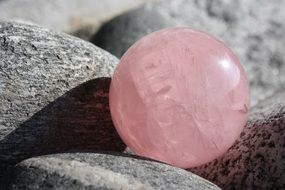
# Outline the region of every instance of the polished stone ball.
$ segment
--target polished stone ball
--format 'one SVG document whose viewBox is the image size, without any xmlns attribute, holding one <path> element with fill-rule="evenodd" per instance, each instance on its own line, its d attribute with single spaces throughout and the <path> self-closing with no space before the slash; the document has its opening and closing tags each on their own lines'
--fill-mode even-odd
<svg viewBox="0 0 285 190">
<path fill-rule="evenodd" d="M 249 105 L 249 88 L 246 73 L 237 58 L 227 46 L 213 37 L 205 33 L 187 28 L 171 28 L 158 31 L 144 37 L 137 42 L 124 54 L 113 75 L 110 90 L 110 108 L 114 124 L 123 141 L 137 154 L 183 168 L 189 168 L 209 162 L 226 152 L 239 136 L 247 121 Z"/>
</svg>

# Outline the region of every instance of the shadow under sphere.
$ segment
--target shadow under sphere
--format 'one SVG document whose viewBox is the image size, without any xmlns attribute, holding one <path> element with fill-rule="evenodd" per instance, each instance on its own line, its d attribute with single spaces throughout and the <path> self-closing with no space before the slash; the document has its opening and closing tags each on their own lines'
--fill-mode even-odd
<svg viewBox="0 0 285 190">
<path fill-rule="evenodd" d="M 16 129 L 4 138 L 0 143 L 0 177 L 10 165 L 12 166 L 22 160 L 31 157 L 46 154 L 73 151 L 80 151 L 84 150 L 91 151 L 113 151 L 122 152 L 126 147 L 118 135 L 113 125 L 109 108 L 109 100 L 108 95 L 111 78 L 98 78 L 86 82 L 72 89 L 45 107 L 23 123 Z"/>
</svg>

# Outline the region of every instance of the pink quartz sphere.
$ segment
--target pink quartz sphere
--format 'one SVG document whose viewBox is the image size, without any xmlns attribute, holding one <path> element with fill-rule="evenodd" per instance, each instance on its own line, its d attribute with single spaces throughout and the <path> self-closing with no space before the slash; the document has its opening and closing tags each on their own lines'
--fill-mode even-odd
<svg viewBox="0 0 285 190">
<path fill-rule="evenodd" d="M 120 136 L 130 149 L 139 155 L 161 161 L 182 168 L 189 168 L 201 165 L 211 161 L 226 152 L 239 136 L 245 125 L 247 120 L 249 104 L 249 92 L 248 83 L 245 71 L 232 51 L 221 42 L 205 33 L 187 28 L 170 28 L 158 31 L 144 37 L 137 42 L 125 53 L 117 67 L 113 76 L 110 89 L 110 109 L 114 124 Z"/>
</svg>

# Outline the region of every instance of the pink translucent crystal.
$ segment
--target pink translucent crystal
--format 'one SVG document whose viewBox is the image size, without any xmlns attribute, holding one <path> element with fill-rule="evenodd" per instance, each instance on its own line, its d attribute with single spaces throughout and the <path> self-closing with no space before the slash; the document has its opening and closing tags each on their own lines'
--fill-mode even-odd
<svg viewBox="0 0 285 190">
<path fill-rule="evenodd" d="M 154 159 L 184 168 L 194 167 L 208 162 L 225 153 L 238 137 L 247 121 L 249 102 L 249 92 L 247 78 L 244 70 L 235 55 L 224 44 L 205 33 L 185 28 L 172 28 L 155 32 L 143 38 L 136 43 L 125 53 L 115 71 L 110 88 L 110 107 L 112 116 L 116 129 L 123 140 L 136 154 Z"/>
</svg>

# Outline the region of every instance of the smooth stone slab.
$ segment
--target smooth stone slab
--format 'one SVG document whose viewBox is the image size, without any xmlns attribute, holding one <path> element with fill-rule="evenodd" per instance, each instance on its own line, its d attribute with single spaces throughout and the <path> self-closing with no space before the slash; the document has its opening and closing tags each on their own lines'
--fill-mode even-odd
<svg viewBox="0 0 285 190">
<path fill-rule="evenodd" d="M 0 168 L 8 165 L 12 165 L 23 159 L 36 155 L 80 149 L 119 151 L 124 150 L 125 146 L 118 136 L 113 126 L 108 105 L 108 94 L 110 82 L 110 77 L 118 61 L 115 57 L 91 44 L 79 39 L 62 33 L 58 33 L 36 26 L 5 22 L 1 22 L 0 27 L 0 143 Z M 0 174 L 4 173 L 4 169 L 0 169 Z"/>
<path fill-rule="evenodd" d="M 18 164 L 13 170 L 10 177 L 10 186 L 12 190 L 25 189 L 105 189 L 120 189 L 131 190 L 138 189 L 142 190 L 144 189 L 167 190 L 171 189 L 190 190 L 213 190 L 219 189 L 217 186 L 191 173 L 184 170 L 160 163 L 133 158 L 123 154 L 119 155 L 114 155 L 91 153 L 74 153 L 70 154 L 62 154 L 37 157 L 26 160 Z"/>
</svg>

